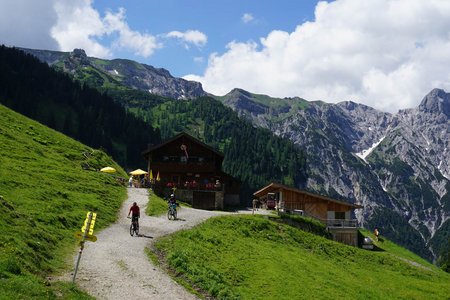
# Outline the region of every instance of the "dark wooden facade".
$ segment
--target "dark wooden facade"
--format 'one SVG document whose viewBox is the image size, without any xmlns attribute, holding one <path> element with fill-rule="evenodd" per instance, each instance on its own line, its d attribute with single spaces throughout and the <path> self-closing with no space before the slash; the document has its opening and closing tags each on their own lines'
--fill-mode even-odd
<svg viewBox="0 0 450 300">
<path fill-rule="evenodd" d="M 212 209 L 220 209 L 227 205 L 239 205 L 239 200 L 240 182 L 231 176 L 225 173 L 221 170 L 224 157 L 222 153 L 196 139 L 188 134 L 183 132 L 164 142 L 147 150 L 143 154 L 148 163 L 148 172 L 152 172 L 155 182 L 156 188 L 175 188 L 178 197 L 192 204 L 195 208 Z M 156 181 L 157 174 L 159 174 L 159 181 Z"/>
<path fill-rule="evenodd" d="M 350 245 L 357 246 L 357 224 L 356 220 L 352 219 L 352 211 L 357 208 L 362 208 L 361 206 L 345 202 L 293 188 L 280 184 L 272 183 L 254 193 L 254 196 L 258 198 L 263 204 L 267 199 L 269 194 L 275 197 L 277 204 L 277 208 L 280 212 L 291 213 L 299 212 L 304 215 L 312 217 L 317 219 L 324 223 L 328 228 L 332 235 L 334 240 Z"/>
</svg>

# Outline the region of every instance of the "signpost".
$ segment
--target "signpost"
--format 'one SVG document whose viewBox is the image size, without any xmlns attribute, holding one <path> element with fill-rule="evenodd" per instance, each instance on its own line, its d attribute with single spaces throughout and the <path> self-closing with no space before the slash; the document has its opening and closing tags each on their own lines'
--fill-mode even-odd
<svg viewBox="0 0 450 300">
<path fill-rule="evenodd" d="M 93 231 L 97 214 L 89 211 L 87 214 L 86 218 L 80 232 L 78 232 L 74 235 L 81 238 L 80 245 L 80 249 L 78 254 L 74 272 L 73 275 L 72 282 L 75 283 L 75 280 L 78 269 L 81 256 L 84 246 L 85 241 L 88 240 L 94 242 L 97 240 L 97 237 L 93 235 Z"/>
</svg>

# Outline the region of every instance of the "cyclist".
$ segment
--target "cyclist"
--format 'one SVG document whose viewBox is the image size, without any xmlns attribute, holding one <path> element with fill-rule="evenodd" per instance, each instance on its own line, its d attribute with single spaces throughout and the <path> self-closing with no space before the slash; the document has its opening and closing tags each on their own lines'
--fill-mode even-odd
<svg viewBox="0 0 450 300">
<path fill-rule="evenodd" d="M 131 213 L 132 217 L 132 222 L 137 222 L 135 223 L 139 226 L 138 220 L 140 216 L 140 209 L 136 202 L 134 202 L 132 206 L 130 208 L 128 213 L 128 217 L 129 217 Z"/>
<path fill-rule="evenodd" d="M 176 211 L 177 204 L 176 201 L 174 194 L 171 194 L 168 201 L 169 206 L 170 207 L 168 208 L 173 207 L 174 210 Z"/>
</svg>

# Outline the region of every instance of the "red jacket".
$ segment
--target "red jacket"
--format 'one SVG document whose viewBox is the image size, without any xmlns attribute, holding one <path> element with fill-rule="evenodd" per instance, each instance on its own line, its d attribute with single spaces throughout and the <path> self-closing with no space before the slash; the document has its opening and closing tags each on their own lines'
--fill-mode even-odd
<svg viewBox="0 0 450 300">
<path fill-rule="evenodd" d="M 131 206 L 129 211 L 129 215 L 131 212 L 132 216 L 138 216 L 139 218 L 140 214 L 140 210 L 139 206 L 135 205 L 137 206 Z"/>
</svg>

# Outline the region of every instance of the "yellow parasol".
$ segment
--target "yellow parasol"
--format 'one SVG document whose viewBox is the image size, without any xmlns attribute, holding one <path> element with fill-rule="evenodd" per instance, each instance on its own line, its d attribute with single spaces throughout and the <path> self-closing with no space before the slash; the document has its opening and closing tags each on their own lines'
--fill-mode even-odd
<svg viewBox="0 0 450 300">
<path fill-rule="evenodd" d="M 105 167 L 100 170 L 101 172 L 110 173 L 115 173 L 116 171 L 116 169 L 111 167 Z"/>
<path fill-rule="evenodd" d="M 135 170 L 129 173 L 129 174 L 134 175 L 142 175 L 147 174 L 149 173 L 145 171 L 140 169 L 136 169 L 138 170 Z"/>
<path fill-rule="evenodd" d="M 160 179 L 159 170 L 156 177 L 156 181 L 160 181 Z"/>
</svg>

